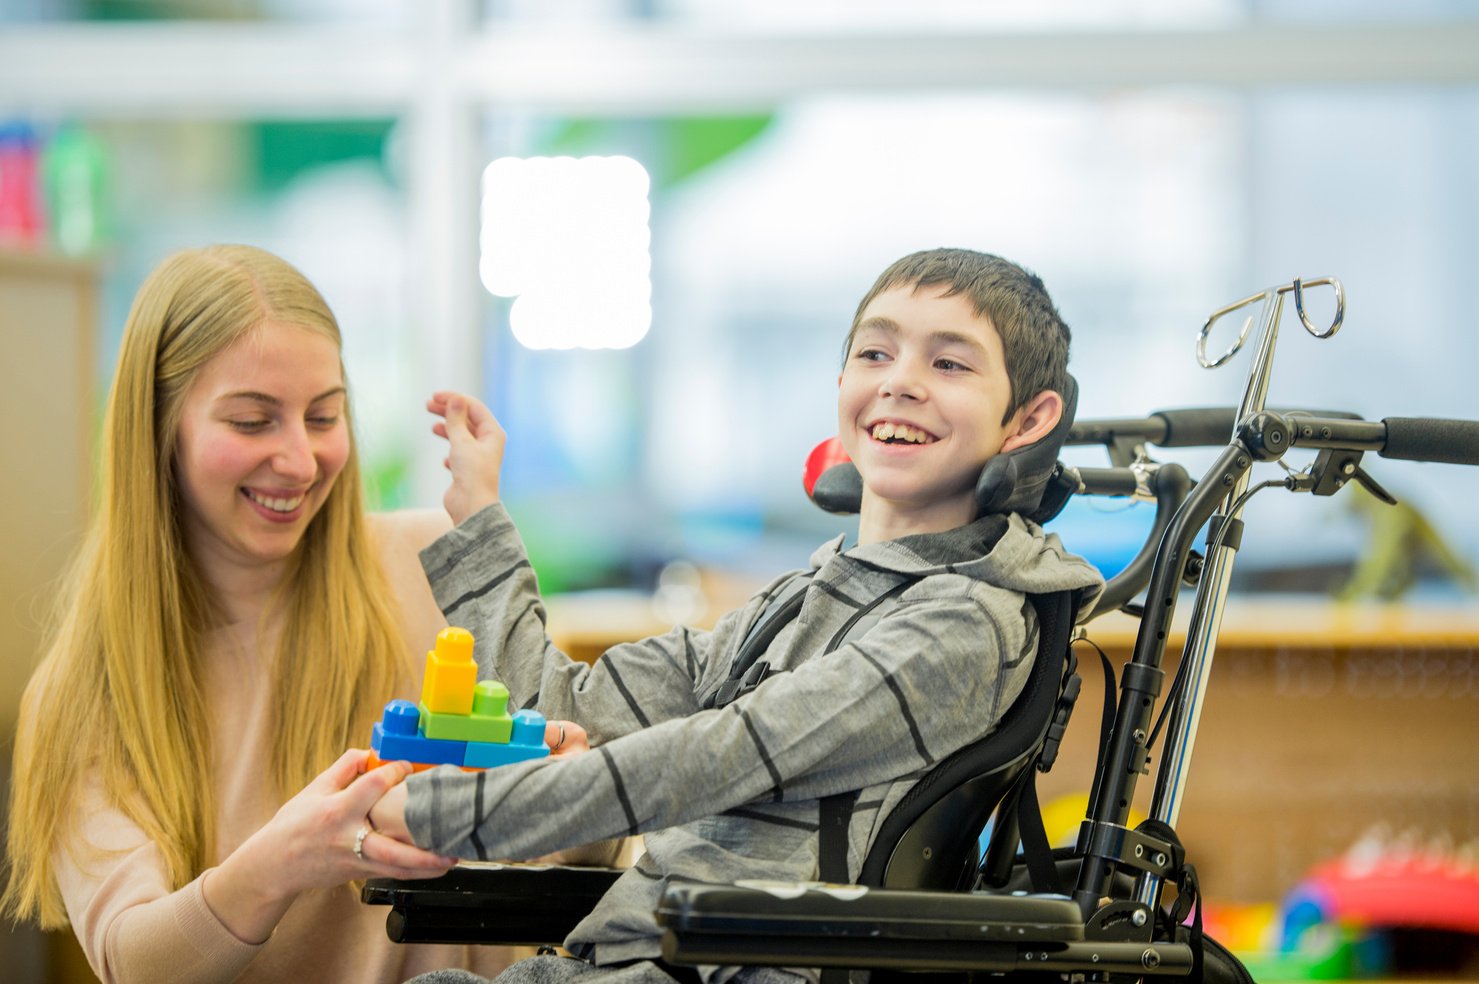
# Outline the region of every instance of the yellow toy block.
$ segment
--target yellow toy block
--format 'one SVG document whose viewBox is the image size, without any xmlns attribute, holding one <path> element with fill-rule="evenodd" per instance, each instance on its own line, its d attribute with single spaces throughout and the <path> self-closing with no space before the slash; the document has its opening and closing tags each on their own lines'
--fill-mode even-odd
<svg viewBox="0 0 1479 984">
<path fill-rule="evenodd" d="M 428 652 L 420 705 L 427 711 L 437 714 L 470 715 L 473 709 L 475 685 L 477 681 L 477 666 L 473 658 L 474 639 L 467 630 L 450 626 L 438 634 L 434 650 Z"/>
<path fill-rule="evenodd" d="M 499 681 L 486 680 L 476 683 L 471 713 L 467 715 L 448 714 L 432 711 L 424 702 L 420 707 L 420 728 L 426 738 L 473 742 L 507 744 L 511 739 L 513 720 L 507 711 L 508 691 Z"/>
</svg>

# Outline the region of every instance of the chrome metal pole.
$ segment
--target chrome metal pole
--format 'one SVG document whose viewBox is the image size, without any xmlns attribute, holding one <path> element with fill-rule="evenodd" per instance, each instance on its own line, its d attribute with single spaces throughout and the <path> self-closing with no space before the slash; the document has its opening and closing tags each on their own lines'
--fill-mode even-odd
<svg viewBox="0 0 1479 984">
<path fill-rule="evenodd" d="M 1173 709 L 1151 804 L 1151 816 L 1174 828 L 1186 789 L 1188 772 L 1231 580 L 1235 548 L 1224 543 L 1210 550 L 1203 570 L 1181 659 L 1186 673 L 1188 700 Z M 1275 288 L 1263 294 L 1262 330 L 1238 415 L 1239 421 L 1264 409 L 1282 309 L 1282 290 Z M 1158 904 L 1160 878 L 1144 873 L 1137 882 L 1136 900 L 1152 908 Z M 1236 518 L 1228 513 L 1250 483 L 1250 471 L 1245 470 L 1235 481 L 1224 500 L 1221 515 L 1226 523 Z M 1209 327 L 1225 311 L 1214 315 L 1208 322 Z M 1237 439 L 1236 429 L 1229 442 Z"/>
</svg>

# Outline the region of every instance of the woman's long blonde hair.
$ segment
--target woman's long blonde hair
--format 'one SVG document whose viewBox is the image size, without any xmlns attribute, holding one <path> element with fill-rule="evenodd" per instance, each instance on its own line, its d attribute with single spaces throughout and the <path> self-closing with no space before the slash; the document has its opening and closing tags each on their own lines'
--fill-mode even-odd
<svg viewBox="0 0 1479 984">
<path fill-rule="evenodd" d="M 44 658 L 25 691 L 16 746 L 7 841 L 10 869 L 2 907 L 10 914 L 55 928 L 68 921 L 54 876 L 58 850 L 84 850 L 76 823 L 76 781 L 84 768 L 99 770 L 107 799 L 140 826 L 161 850 L 173 888 L 182 887 L 213 862 L 215 814 L 211 778 L 211 738 L 198 655 L 202 636 L 215 618 L 211 597 L 185 549 L 175 468 L 177 431 L 184 397 L 204 364 L 268 319 L 320 332 L 342 345 L 338 325 L 320 294 L 294 267 L 274 255 L 247 246 L 215 246 L 172 254 L 142 284 L 128 318 L 104 425 L 100 506 L 64 594 Z M 317 516 L 312 520 L 278 591 L 283 628 L 272 670 L 277 742 L 271 753 L 270 775 L 280 797 L 292 795 L 348 747 L 366 743 L 370 725 L 404 670 L 396 603 L 367 531 L 358 460 L 352 441 L 347 463 Z"/>
</svg>

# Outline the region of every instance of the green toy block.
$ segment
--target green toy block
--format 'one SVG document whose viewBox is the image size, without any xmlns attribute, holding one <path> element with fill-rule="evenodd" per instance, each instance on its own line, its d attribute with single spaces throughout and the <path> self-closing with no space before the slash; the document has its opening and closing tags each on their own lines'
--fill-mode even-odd
<svg viewBox="0 0 1479 984">
<path fill-rule="evenodd" d="M 512 717 L 507 713 L 508 691 L 502 683 L 490 680 L 479 681 L 474 688 L 472 712 L 466 715 L 433 712 L 423 703 L 419 706 L 421 731 L 426 738 L 503 744 L 509 742 L 512 731 Z"/>
</svg>

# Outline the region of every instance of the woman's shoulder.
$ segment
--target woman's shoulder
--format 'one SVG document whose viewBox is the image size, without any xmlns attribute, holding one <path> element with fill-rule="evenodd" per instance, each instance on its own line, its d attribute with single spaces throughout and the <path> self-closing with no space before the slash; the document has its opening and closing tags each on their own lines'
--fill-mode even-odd
<svg viewBox="0 0 1479 984">
<path fill-rule="evenodd" d="M 423 652 L 446 623 L 435 600 L 421 567 L 419 552 L 452 527 L 449 518 L 442 511 L 426 509 L 371 514 L 368 518 L 371 534 L 375 541 L 382 569 L 401 606 L 401 622 L 408 653 Z"/>
<path fill-rule="evenodd" d="M 367 521 L 383 561 L 390 563 L 409 559 L 414 561 L 422 550 L 452 528 L 450 520 L 444 511 L 435 509 L 405 509 L 394 511 L 368 514 Z"/>
</svg>

